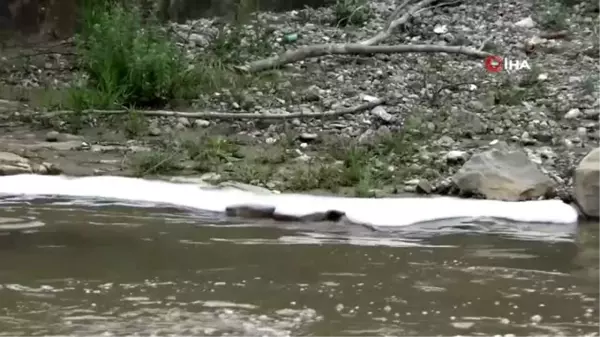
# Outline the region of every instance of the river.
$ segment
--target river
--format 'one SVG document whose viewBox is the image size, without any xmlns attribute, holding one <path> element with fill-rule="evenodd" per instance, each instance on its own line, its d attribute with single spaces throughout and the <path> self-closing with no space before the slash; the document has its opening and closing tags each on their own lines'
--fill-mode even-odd
<svg viewBox="0 0 600 337">
<path fill-rule="evenodd" d="M 598 308 L 598 224 L 582 224 L 577 241 L 541 241 L 489 235 L 450 234 L 441 236 L 401 238 L 388 234 L 374 237 L 371 230 L 341 228 L 331 224 L 227 224 L 211 215 L 188 214 L 171 209 L 140 208 L 66 201 L 5 201 L 0 209 L 0 225 L 4 230 L 0 236 L 0 297 L 3 301 L 0 316 L 0 335 L 203 335 L 238 336 L 333 335 L 356 336 L 429 335 L 597 335 L 599 327 Z"/>
</svg>

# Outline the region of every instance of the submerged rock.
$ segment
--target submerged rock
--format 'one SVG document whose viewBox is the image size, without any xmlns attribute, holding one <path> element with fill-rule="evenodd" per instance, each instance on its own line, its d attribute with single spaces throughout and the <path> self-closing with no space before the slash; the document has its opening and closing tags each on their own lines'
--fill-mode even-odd
<svg viewBox="0 0 600 337">
<path fill-rule="evenodd" d="M 506 148 L 495 148 L 472 156 L 452 178 L 453 183 L 458 187 L 461 192 L 482 195 L 489 199 L 512 201 L 534 199 L 548 195 L 553 191 L 555 183 L 534 164 L 523 151 Z"/>
</svg>

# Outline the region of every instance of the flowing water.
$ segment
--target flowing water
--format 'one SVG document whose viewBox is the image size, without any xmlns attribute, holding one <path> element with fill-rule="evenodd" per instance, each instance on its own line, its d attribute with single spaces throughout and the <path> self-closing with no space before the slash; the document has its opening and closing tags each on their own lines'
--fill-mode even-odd
<svg viewBox="0 0 600 337">
<path fill-rule="evenodd" d="M 520 239 L 516 237 L 455 233 L 439 236 L 401 238 L 390 233 L 378 234 L 364 228 L 324 223 L 314 224 L 258 224 L 226 223 L 213 214 L 191 214 L 169 209 L 133 208 L 115 205 L 60 201 L 4 201 L 0 203 L 0 294 L 0 335 L 228 335 L 233 336 L 328 335 L 361 336 L 421 335 L 597 335 L 599 327 L 598 306 L 598 223 L 582 224 L 577 241 L 562 240 L 546 241 Z"/>
</svg>

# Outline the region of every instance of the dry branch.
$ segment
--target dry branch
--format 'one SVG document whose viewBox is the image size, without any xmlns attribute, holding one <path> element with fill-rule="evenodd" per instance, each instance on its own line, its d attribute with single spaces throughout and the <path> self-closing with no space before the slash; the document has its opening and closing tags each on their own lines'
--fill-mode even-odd
<svg viewBox="0 0 600 337">
<path fill-rule="evenodd" d="M 258 72 L 279 67 L 286 64 L 300 61 L 305 59 L 329 55 L 346 55 L 351 54 L 355 55 L 376 54 L 390 54 L 416 52 L 423 53 L 431 53 L 438 52 L 442 53 L 461 54 L 479 58 L 485 58 L 491 54 L 475 49 L 462 46 L 421 45 L 403 45 L 381 46 L 371 46 L 358 43 L 359 44 L 323 44 L 307 46 L 296 50 L 288 51 L 276 56 L 256 61 L 240 68 L 240 70 L 251 72 Z"/>
<path fill-rule="evenodd" d="M 416 13 L 428 8 L 439 0 L 421 0 L 408 9 L 403 15 L 400 15 L 412 0 L 404 0 L 393 12 L 385 24 L 383 30 L 374 36 L 358 43 L 350 44 L 322 44 L 305 46 L 295 50 L 289 50 L 278 55 L 264 59 L 255 61 L 236 68 L 239 70 L 252 73 L 280 67 L 280 66 L 310 58 L 328 55 L 335 55 L 352 54 L 356 55 L 373 54 L 381 53 L 385 54 L 415 52 L 437 52 L 461 54 L 482 58 L 491 55 L 482 51 L 460 46 L 411 45 L 375 46 L 389 37 L 397 27 L 405 23 Z"/>
<path fill-rule="evenodd" d="M 91 109 L 82 111 L 83 114 L 114 115 L 121 115 L 131 113 L 136 113 L 143 116 L 154 117 L 183 117 L 195 119 L 219 119 L 234 120 L 245 119 L 266 120 L 270 119 L 281 120 L 297 118 L 301 119 L 312 118 L 326 118 L 335 117 L 360 112 L 371 109 L 384 103 L 384 99 L 377 99 L 355 106 L 327 112 L 306 114 L 302 113 L 278 114 L 231 113 L 209 112 L 182 112 L 176 111 L 154 110 L 150 111 L 138 110 L 134 112 L 131 110 L 103 110 Z M 76 112 L 69 110 L 62 110 L 60 111 L 54 111 L 46 113 L 42 116 L 49 118 L 67 114 L 72 114 Z"/>
<path fill-rule="evenodd" d="M 365 45 L 375 45 L 380 43 L 384 40 L 388 38 L 398 26 L 405 24 L 411 17 L 415 13 L 438 0 L 422 0 L 413 6 L 403 15 L 397 18 L 401 10 L 407 5 L 409 1 L 406 1 L 399 6 L 392 14 L 388 22 L 385 26 L 384 30 L 380 32 L 373 37 L 366 40 L 360 42 L 360 44 Z"/>
</svg>

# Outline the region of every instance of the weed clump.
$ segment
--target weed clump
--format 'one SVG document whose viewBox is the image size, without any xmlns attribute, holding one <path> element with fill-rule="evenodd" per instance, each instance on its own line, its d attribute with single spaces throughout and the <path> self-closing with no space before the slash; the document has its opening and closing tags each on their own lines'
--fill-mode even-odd
<svg viewBox="0 0 600 337">
<path fill-rule="evenodd" d="M 334 7 L 335 20 L 334 24 L 337 26 L 359 25 L 363 25 L 372 17 L 372 13 L 368 5 L 368 1 L 364 0 L 337 0 Z"/>
<path fill-rule="evenodd" d="M 155 106 L 160 105 L 175 97 L 186 80 L 188 64 L 183 54 L 169 38 L 167 32 L 151 20 L 144 20 L 140 9 L 134 6 L 125 6 L 118 3 L 106 5 L 89 5 L 84 7 L 82 27 L 80 33 L 75 37 L 80 71 L 84 73 L 87 83 L 80 86 L 75 100 L 85 105 L 93 105 L 105 107 L 124 105 Z"/>
<path fill-rule="evenodd" d="M 216 38 L 198 56 L 190 57 L 177 45 L 167 29 L 155 18 L 133 5 L 124 5 L 119 1 L 98 4 L 89 0 L 82 7 L 82 24 L 76 38 L 76 46 L 79 75 L 65 103 L 73 110 L 81 110 L 89 108 L 119 108 L 123 107 L 158 108 L 173 102 L 190 101 L 221 90 L 229 89 L 234 91 L 249 87 L 260 78 L 237 72 L 233 66 L 251 58 L 270 55 L 273 49 L 269 38 L 271 32 L 256 24 L 246 27 L 242 26 L 250 20 L 246 17 L 232 26 L 222 28 Z"/>
</svg>

